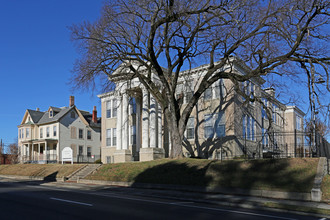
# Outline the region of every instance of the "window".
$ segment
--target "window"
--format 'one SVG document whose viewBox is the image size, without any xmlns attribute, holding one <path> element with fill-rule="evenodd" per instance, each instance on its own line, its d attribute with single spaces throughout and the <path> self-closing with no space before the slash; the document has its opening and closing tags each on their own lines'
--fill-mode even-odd
<svg viewBox="0 0 330 220">
<path fill-rule="evenodd" d="M 70 116 L 72 116 L 70 117 L 74 119 L 76 116 L 75 117 L 75 112 L 73 111 L 71 111 Z"/>
<path fill-rule="evenodd" d="M 132 145 L 136 144 L 136 126 L 134 125 L 132 126 L 131 127 L 131 143 Z"/>
<path fill-rule="evenodd" d="M 250 83 L 250 99 L 254 99 L 254 89 L 255 85 L 252 83 Z M 251 106 L 253 103 L 254 102 L 250 102 Z"/>
<path fill-rule="evenodd" d="M 89 145 L 87 148 L 87 157 L 91 157 L 91 147 Z"/>
<path fill-rule="evenodd" d="M 302 118 L 298 115 L 296 115 L 296 129 L 298 130 L 302 130 Z"/>
<path fill-rule="evenodd" d="M 130 114 L 136 114 L 136 100 L 133 96 L 132 99 L 131 97 L 129 103 L 130 107 Z"/>
<path fill-rule="evenodd" d="M 224 137 L 225 135 L 225 119 L 224 112 L 222 111 L 217 114 L 215 114 L 216 118 L 215 119 L 215 130 L 216 136 L 217 138 Z"/>
<path fill-rule="evenodd" d="M 87 139 L 90 140 L 92 139 L 92 134 L 91 130 L 87 130 Z"/>
<path fill-rule="evenodd" d="M 252 117 L 247 115 L 243 115 L 242 121 L 243 133 L 243 138 L 247 139 L 248 140 L 254 141 L 255 139 L 255 119 Z"/>
<path fill-rule="evenodd" d="M 187 131 L 187 139 L 194 139 L 194 117 L 191 117 L 188 119 L 186 133 Z"/>
<path fill-rule="evenodd" d="M 117 117 L 117 100 L 115 99 L 111 100 L 106 102 L 106 118 L 112 118 Z"/>
<path fill-rule="evenodd" d="M 205 122 L 204 127 L 204 137 L 207 138 L 213 138 L 215 134 L 216 139 L 217 138 L 224 137 L 225 135 L 225 115 L 223 111 L 220 111 L 222 112 L 211 114 L 205 115 L 204 118 Z"/>
<path fill-rule="evenodd" d="M 78 153 L 79 155 L 83 155 L 83 146 L 79 145 L 79 149 Z"/>
<path fill-rule="evenodd" d="M 52 118 L 53 116 L 53 111 L 51 109 L 49 112 L 49 117 Z"/>
<path fill-rule="evenodd" d="M 255 140 L 255 122 L 254 118 L 251 118 L 251 140 Z"/>
<path fill-rule="evenodd" d="M 224 96 L 224 86 L 223 79 L 218 80 L 215 84 L 214 82 L 214 88 L 215 98 L 219 98 Z"/>
<path fill-rule="evenodd" d="M 106 132 L 106 146 L 111 146 L 111 129 L 107 129 Z"/>
<path fill-rule="evenodd" d="M 212 90 L 211 86 L 205 90 L 204 93 L 204 100 L 208 100 L 212 99 Z"/>
<path fill-rule="evenodd" d="M 254 97 L 255 86 L 252 82 L 248 81 L 243 82 L 241 84 L 241 88 L 242 92 L 246 94 L 248 96 L 249 96 L 250 99 L 253 99 Z M 243 102 L 245 100 L 244 96 L 243 98 Z M 253 104 L 253 102 L 250 102 L 250 104 Z"/>
<path fill-rule="evenodd" d="M 112 138 L 113 136 L 113 141 L 112 145 L 115 146 L 116 146 L 116 128 L 111 129 L 113 130 L 113 135 Z"/>
<path fill-rule="evenodd" d="M 79 139 L 83 139 L 83 129 L 79 129 L 79 134 L 78 135 Z"/>
<path fill-rule="evenodd" d="M 71 127 L 71 139 L 76 139 L 77 138 L 76 131 L 76 127 Z"/>
<path fill-rule="evenodd" d="M 55 124 L 53 127 L 53 136 L 56 137 L 57 135 L 57 126 Z"/>
<path fill-rule="evenodd" d="M 46 137 L 49 137 L 50 135 L 50 128 L 48 126 L 46 129 Z"/>
<path fill-rule="evenodd" d="M 111 163 L 111 156 L 107 156 L 106 159 L 107 163 L 106 161 L 107 164 Z"/>
<path fill-rule="evenodd" d="M 106 118 L 111 118 L 111 101 L 107 101 L 106 104 Z"/>
<path fill-rule="evenodd" d="M 43 128 L 40 128 L 40 130 L 39 137 L 42 138 L 43 138 Z"/>
<path fill-rule="evenodd" d="M 112 101 L 112 110 L 113 114 L 112 117 L 117 117 L 117 101 L 118 100 L 114 99 Z"/>
<path fill-rule="evenodd" d="M 30 128 L 26 128 L 26 138 L 30 138 Z"/>
<path fill-rule="evenodd" d="M 273 118 L 272 118 L 274 123 L 276 124 L 277 122 L 277 109 L 278 109 L 277 105 L 273 104 Z"/>
<path fill-rule="evenodd" d="M 25 130 L 21 129 L 22 140 L 24 137 L 24 131 Z"/>
<path fill-rule="evenodd" d="M 204 116 L 204 137 L 207 138 L 213 138 L 214 134 L 213 133 L 213 125 L 212 114 L 209 114 Z"/>
<path fill-rule="evenodd" d="M 297 146 L 300 147 L 302 146 L 302 141 L 301 137 L 297 137 L 296 140 Z"/>
</svg>

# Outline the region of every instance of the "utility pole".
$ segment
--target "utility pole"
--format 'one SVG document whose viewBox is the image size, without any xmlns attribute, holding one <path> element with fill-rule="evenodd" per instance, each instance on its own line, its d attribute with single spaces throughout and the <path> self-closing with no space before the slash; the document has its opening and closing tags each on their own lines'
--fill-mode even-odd
<svg viewBox="0 0 330 220">
<path fill-rule="evenodd" d="M 311 70 L 311 76 L 312 98 L 311 109 L 311 113 L 312 127 L 313 125 L 312 132 L 312 138 L 310 153 L 310 157 L 312 157 L 312 150 L 316 150 L 317 152 L 316 139 L 316 114 L 318 114 L 317 110 L 316 112 L 315 101 L 315 84 L 321 84 L 325 82 L 321 76 L 316 80 L 315 77 L 315 69 L 311 59 L 309 59 L 310 66 Z"/>
</svg>

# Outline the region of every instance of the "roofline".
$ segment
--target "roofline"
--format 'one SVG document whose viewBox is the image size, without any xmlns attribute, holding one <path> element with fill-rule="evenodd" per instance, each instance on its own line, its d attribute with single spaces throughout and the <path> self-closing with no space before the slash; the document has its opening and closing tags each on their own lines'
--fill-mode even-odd
<svg viewBox="0 0 330 220">
<path fill-rule="evenodd" d="M 303 116 L 307 115 L 298 107 L 294 105 L 295 106 L 287 106 L 287 110 L 292 109 L 297 112 L 301 114 Z"/>
<path fill-rule="evenodd" d="M 115 91 L 112 91 L 108 92 L 97 95 L 98 98 L 103 99 L 101 98 L 106 98 L 107 97 L 115 94 Z"/>
</svg>

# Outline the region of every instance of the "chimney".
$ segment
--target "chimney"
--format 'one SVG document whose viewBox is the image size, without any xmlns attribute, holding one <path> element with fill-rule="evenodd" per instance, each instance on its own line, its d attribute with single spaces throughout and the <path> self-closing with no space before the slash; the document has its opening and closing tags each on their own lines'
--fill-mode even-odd
<svg viewBox="0 0 330 220">
<path fill-rule="evenodd" d="M 41 110 L 39 108 L 35 108 L 37 109 L 35 110 L 39 112 Z"/>
<path fill-rule="evenodd" d="M 94 106 L 92 117 L 92 121 L 95 123 L 97 123 L 97 113 L 96 106 Z"/>
<path fill-rule="evenodd" d="M 74 102 L 74 96 L 70 96 L 70 103 L 69 107 L 71 107 L 75 105 Z"/>
<path fill-rule="evenodd" d="M 266 93 L 270 95 L 270 96 L 274 98 L 275 96 L 275 89 L 273 88 L 266 88 L 265 91 Z"/>
</svg>

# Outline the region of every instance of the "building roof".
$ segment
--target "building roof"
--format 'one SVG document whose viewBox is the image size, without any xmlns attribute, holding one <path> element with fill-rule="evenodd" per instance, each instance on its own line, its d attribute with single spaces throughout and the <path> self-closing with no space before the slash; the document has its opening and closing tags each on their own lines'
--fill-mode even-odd
<svg viewBox="0 0 330 220">
<path fill-rule="evenodd" d="M 33 122 L 36 123 L 38 122 L 43 115 L 44 113 L 42 112 L 29 109 L 27 110 L 29 114 L 30 115 Z"/>
<path fill-rule="evenodd" d="M 78 113 L 79 117 L 83 117 L 84 121 L 89 125 L 92 127 L 100 127 L 101 125 L 101 119 L 99 118 L 97 119 L 97 123 L 93 122 L 92 119 L 92 114 L 86 111 L 77 109 L 74 105 L 70 107 L 61 107 L 61 108 L 50 106 L 48 110 L 49 111 L 42 112 L 29 109 L 27 109 L 27 111 L 31 117 L 31 118 L 34 123 L 39 125 L 53 123 L 53 122 L 57 122 L 64 116 L 69 112 L 72 110 L 74 110 Z M 53 110 L 53 117 L 50 117 L 49 110 Z"/>
</svg>

